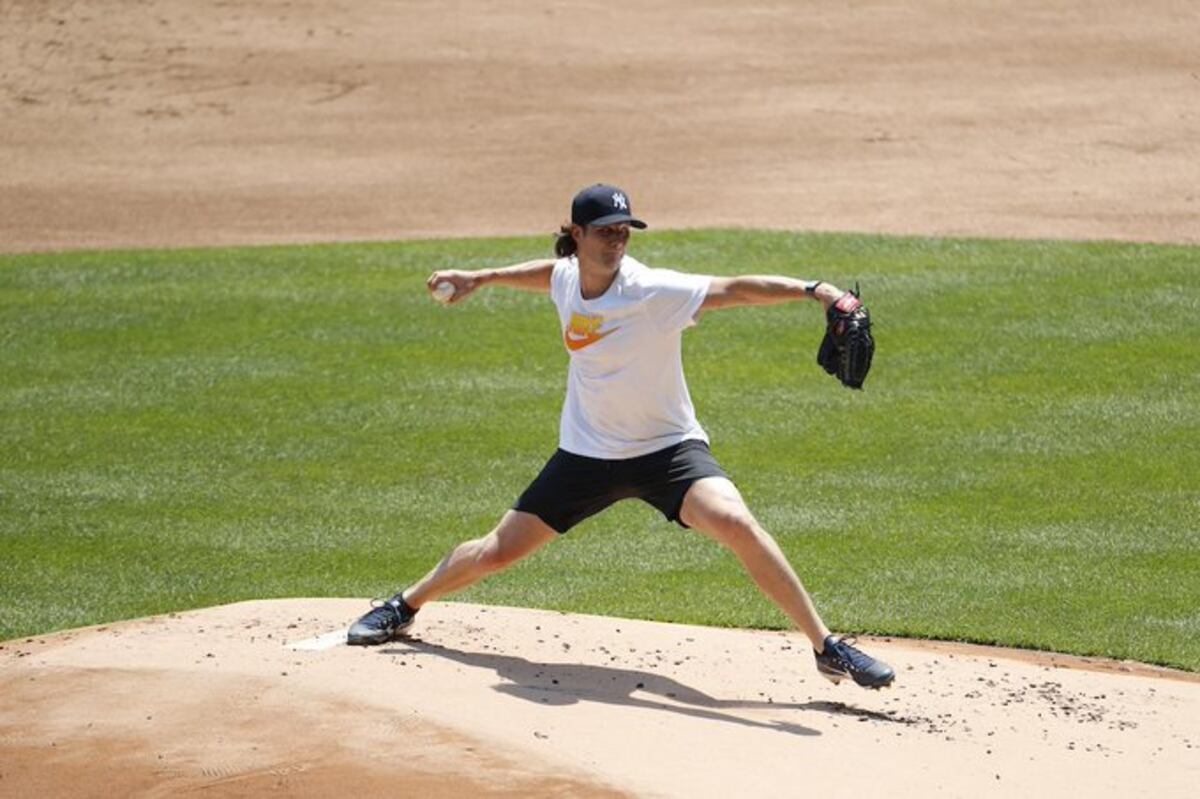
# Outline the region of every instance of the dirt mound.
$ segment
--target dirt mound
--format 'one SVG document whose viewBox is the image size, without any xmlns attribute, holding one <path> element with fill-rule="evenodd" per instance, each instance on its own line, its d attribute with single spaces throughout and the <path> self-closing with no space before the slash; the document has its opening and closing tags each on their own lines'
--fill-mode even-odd
<svg viewBox="0 0 1200 799">
<path fill-rule="evenodd" d="M 1139 795 L 1151 784 L 1160 797 L 1192 795 L 1198 773 L 1200 679 L 1177 672 L 1022 653 L 950 651 L 903 641 L 871 640 L 869 648 L 897 668 L 896 687 L 879 693 L 827 682 L 817 674 L 807 644 L 799 634 L 718 629 L 456 603 L 434 604 L 422 611 L 413 638 L 371 649 L 344 646 L 344 629 L 368 604 L 362 600 L 282 600 L 243 603 L 6 643 L 0 651 L 0 786 L 13 795 L 170 794 L 203 788 L 207 795 L 251 795 L 275 789 L 294 795 L 327 795 L 352 784 L 360 795 L 608 795 L 673 796 L 787 795 L 798 790 L 898 796 Z"/>
</svg>

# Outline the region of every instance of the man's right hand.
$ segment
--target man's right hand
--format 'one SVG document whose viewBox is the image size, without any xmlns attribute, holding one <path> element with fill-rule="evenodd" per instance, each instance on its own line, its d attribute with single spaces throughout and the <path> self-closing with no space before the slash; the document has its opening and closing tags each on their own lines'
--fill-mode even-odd
<svg viewBox="0 0 1200 799">
<path fill-rule="evenodd" d="M 440 270 L 431 274 L 426 283 L 427 288 L 433 297 L 447 304 L 454 304 L 462 301 L 481 285 L 479 278 L 479 273 L 459 270 Z M 437 294 L 437 287 L 445 282 L 453 286 L 454 290 L 452 295 L 445 299 L 440 299 Z"/>
</svg>

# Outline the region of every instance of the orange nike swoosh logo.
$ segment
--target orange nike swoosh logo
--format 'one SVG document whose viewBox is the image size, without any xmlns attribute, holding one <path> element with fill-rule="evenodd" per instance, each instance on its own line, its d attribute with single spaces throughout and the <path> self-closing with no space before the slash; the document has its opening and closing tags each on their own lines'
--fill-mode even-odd
<svg viewBox="0 0 1200 799">
<path fill-rule="evenodd" d="M 599 341 L 617 330 L 613 329 L 602 333 L 581 333 L 571 330 L 567 330 L 564 335 L 564 340 L 567 348 L 572 351 L 581 350 Z"/>
</svg>

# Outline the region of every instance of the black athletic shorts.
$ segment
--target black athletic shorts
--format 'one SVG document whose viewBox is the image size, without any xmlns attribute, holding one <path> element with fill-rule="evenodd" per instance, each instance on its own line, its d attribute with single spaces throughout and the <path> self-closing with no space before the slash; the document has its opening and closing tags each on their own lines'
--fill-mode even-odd
<svg viewBox="0 0 1200 799">
<path fill-rule="evenodd" d="M 680 443 L 646 455 L 628 459 L 608 460 L 585 457 L 558 449 L 514 505 L 514 510 L 534 514 L 559 533 L 564 533 L 580 522 L 622 499 L 639 498 L 656 507 L 670 521 L 686 526 L 678 517 L 686 492 L 695 481 L 706 477 L 727 476 L 713 456 L 707 444 L 700 440 L 686 440 Z"/>
</svg>

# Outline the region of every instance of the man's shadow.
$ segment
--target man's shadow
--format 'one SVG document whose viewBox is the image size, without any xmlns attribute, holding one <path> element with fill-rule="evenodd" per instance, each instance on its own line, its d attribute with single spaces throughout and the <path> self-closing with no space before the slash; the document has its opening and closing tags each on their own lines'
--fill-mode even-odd
<svg viewBox="0 0 1200 799">
<path fill-rule="evenodd" d="M 383 648 L 379 653 L 394 656 L 422 655 L 447 659 L 470 667 L 491 669 L 504 681 L 492 687 L 501 693 L 532 702 L 549 705 L 568 705 L 580 702 L 593 702 L 664 711 L 700 718 L 808 736 L 821 735 L 819 731 L 795 723 L 777 720 L 761 722 L 720 711 L 741 709 L 760 710 L 809 710 L 859 719 L 908 724 L 908 720 L 884 713 L 850 707 L 839 702 L 813 701 L 802 703 L 718 699 L 663 675 L 621 668 L 580 664 L 538 664 L 519 657 L 492 653 L 460 651 L 414 638 L 403 638 L 407 648 Z"/>
</svg>

